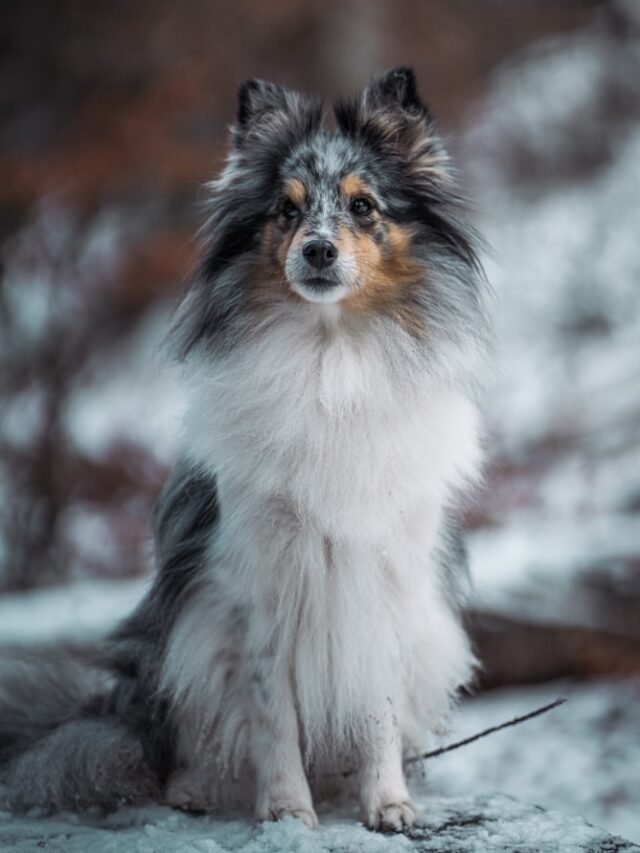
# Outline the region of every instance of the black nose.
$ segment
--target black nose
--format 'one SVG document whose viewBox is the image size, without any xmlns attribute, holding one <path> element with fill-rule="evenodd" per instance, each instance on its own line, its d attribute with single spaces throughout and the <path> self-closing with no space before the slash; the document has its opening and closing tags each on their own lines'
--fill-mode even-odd
<svg viewBox="0 0 640 853">
<path fill-rule="evenodd" d="M 307 262 L 317 269 L 323 269 L 332 265 L 337 257 L 338 251 L 334 244 L 327 240 L 321 239 L 314 239 L 307 242 L 303 245 L 302 253 Z"/>
</svg>

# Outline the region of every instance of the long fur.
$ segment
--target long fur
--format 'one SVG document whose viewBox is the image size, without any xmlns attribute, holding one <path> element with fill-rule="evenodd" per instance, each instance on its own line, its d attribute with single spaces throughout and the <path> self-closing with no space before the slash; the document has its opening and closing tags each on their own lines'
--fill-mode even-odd
<svg viewBox="0 0 640 853">
<path fill-rule="evenodd" d="M 243 87 L 228 163 L 213 189 L 202 264 L 177 316 L 172 344 L 184 363 L 189 400 L 180 459 L 155 512 L 158 572 L 147 597 L 111 637 L 103 653 L 102 687 L 89 679 L 25 738 L 19 732 L 33 712 L 8 709 L 6 688 L 0 695 L 0 746 L 14 791 L 13 805 L 67 806 L 75 778 L 104 806 L 134 799 L 126 785 L 91 785 L 75 765 L 84 737 L 119 746 L 143 791 L 184 807 L 215 807 L 233 792 L 256 798 L 258 817 L 298 816 L 315 823 L 306 776 L 361 762 L 361 804 L 368 824 L 400 828 L 414 819 L 400 761 L 445 722 L 458 691 L 472 676 L 474 659 L 458 615 L 467 576 L 452 513 L 462 493 L 477 479 L 481 458 L 476 398 L 486 335 L 483 277 L 444 149 L 410 70 L 400 67 L 373 82 L 358 99 L 336 107 L 337 131 L 323 130 L 320 102 L 270 84 L 252 80 Z M 311 278 L 302 241 L 319 238 L 335 241 L 337 259 L 325 279 Z M 49 778 L 30 798 L 24 768 L 35 778 Z M 121 777 L 111 762 L 100 778 Z M 373 210 L 357 214 L 363 196 Z"/>
</svg>

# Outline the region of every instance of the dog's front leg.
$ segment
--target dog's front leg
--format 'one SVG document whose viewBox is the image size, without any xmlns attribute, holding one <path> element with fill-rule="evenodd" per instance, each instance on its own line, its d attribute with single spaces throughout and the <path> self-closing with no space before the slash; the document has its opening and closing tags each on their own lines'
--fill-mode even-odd
<svg viewBox="0 0 640 853">
<path fill-rule="evenodd" d="M 304 770 L 300 747 L 298 723 L 289 674 L 278 672 L 269 659 L 263 656 L 261 665 L 256 667 L 252 676 L 253 711 L 252 720 L 252 754 L 256 772 L 257 790 L 256 813 L 258 820 L 278 820 L 286 815 L 302 819 L 311 829 L 319 823 L 313 807 L 310 789 Z"/>
<path fill-rule="evenodd" d="M 374 722 L 374 730 L 371 747 L 366 754 L 361 756 L 359 773 L 360 795 L 362 818 L 368 827 L 382 830 L 401 831 L 406 827 L 412 826 L 416 819 L 416 808 L 409 795 L 402 765 L 402 739 L 397 719 L 390 701 L 382 714 Z"/>
</svg>

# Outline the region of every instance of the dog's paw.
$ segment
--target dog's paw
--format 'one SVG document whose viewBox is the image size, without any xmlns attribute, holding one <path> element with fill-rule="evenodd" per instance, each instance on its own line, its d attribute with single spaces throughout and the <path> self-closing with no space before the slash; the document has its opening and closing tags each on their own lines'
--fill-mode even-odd
<svg viewBox="0 0 640 853">
<path fill-rule="evenodd" d="M 415 824 L 417 816 L 416 807 L 410 799 L 406 799 L 395 802 L 386 802 L 375 807 L 367 809 L 364 818 L 365 824 L 371 829 L 386 832 L 401 832 Z"/>
<path fill-rule="evenodd" d="M 202 779 L 197 775 L 185 771 L 176 773 L 170 780 L 165 791 L 165 805 L 185 811 L 194 812 L 207 811 L 208 804 Z"/>
<path fill-rule="evenodd" d="M 287 817 L 292 817 L 301 820 L 307 826 L 312 829 L 316 828 L 318 824 L 318 819 L 313 807 L 309 804 L 298 803 L 289 799 L 275 799 L 273 800 L 267 800 L 260 804 L 256 812 L 256 816 L 259 821 L 277 821 Z"/>
</svg>

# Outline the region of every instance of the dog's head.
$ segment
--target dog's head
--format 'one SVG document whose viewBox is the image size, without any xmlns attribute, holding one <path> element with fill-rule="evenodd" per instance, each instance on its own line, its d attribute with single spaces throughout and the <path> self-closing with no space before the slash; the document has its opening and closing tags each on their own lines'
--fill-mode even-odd
<svg viewBox="0 0 640 853">
<path fill-rule="evenodd" d="M 336 129 L 323 128 L 322 101 L 255 79 L 240 86 L 238 116 L 231 133 L 232 147 L 226 169 L 213 185 L 212 214 L 206 228 L 207 248 L 199 279 L 201 289 L 209 294 L 186 344 L 193 345 L 232 321 L 232 317 L 268 311 L 271 306 L 285 302 L 335 304 L 342 315 L 364 320 L 372 316 L 389 318 L 418 338 L 443 322 L 443 311 L 459 312 L 462 305 L 477 304 L 478 269 L 471 234 L 458 217 L 460 208 L 445 152 L 429 111 L 419 96 L 413 71 L 401 66 L 374 80 L 356 99 L 335 105 Z"/>
</svg>

